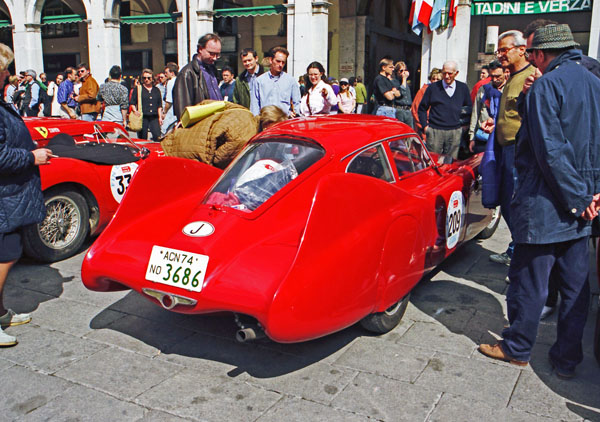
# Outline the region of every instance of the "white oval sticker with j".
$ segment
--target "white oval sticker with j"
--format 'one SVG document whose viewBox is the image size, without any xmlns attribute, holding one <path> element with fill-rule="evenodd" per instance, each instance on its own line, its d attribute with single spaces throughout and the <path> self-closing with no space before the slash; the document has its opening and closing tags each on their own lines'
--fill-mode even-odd
<svg viewBox="0 0 600 422">
<path fill-rule="evenodd" d="M 207 222 L 201 221 L 196 221 L 198 222 L 193 222 L 186 225 L 183 229 L 183 233 L 189 236 L 194 237 L 204 237 L 209 236 L 214 233 L 215 229 L 213 225 Z"/>
</svg>

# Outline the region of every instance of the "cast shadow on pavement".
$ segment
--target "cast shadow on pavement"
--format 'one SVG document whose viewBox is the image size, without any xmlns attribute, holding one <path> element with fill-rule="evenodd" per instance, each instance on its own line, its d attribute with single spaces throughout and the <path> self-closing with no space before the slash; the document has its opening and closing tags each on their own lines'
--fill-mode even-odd
<svg viewBox="0 0 600 422">
<path fill-rule="evenodd" d="M 18 313 L 23 312 L 30 313 L 36 310 L 41 303 L 58 298 L 63 292 L 63 284 L 74 280 L 73 276 L 65 277 L 61 275 L 60 271 L 47 265 L 43 265 L 27 259 L 23 259 L 10 270 L 4 289 L 4 304 Z"/>
<path fill-rule="evenodd" d="M 477 242 L 469 242 L 419 283 L 411 295 L 411 303 L 425 314 L 439 322 L 451 332 L 468 337 L 475 345 L 482 343 L 496 343 L 496 337 L 501 335 L 503 327 L 508 323 L 504 314 L 506 287 L 505 277 L 508 267 L 490 262 L 486 257 L 492 252 L 487 250 Z M 540 323 L 536 344 L 533 350 L 530 365 L 539 380 L 539 389 L 545 386 L 566 400 L 566 407 L 572 412 L 586 419 L 600 421 L 600 413 L 587 407 L 600 409 L 600 369 L 593 355 L 593 330 L 598 306 L 593 304 L 588 319 L 584 336 L 584 361 L 578 366 L 576 379 L 567 381 L 557 378 L 548 360 L 548 352 L 556 337 L 556 314 Z M 479 256 L 478 261 L 467 261 L 468 257 Z"/>
<path fill-rule="evenodd" d="M 276 343 L 268 339 L 262 339 L 254 342 L 240 343 L 235 340 L 235 335 L 238 328 L 231 313 L 225 313 L 206 315 L 185 315 L 168 311 L 149 301 L 136 292 L 130 292 L 124 297 L 96 315 L 90 323 L 90 327 L 98 332 L 95 338 L 102 341 L 102 331 L 112 330 L 142 342 L 143 349 L 147 352 L 153 348 L 167 360 L 192 365 L 199 365 L 206 361 L 211 361 L 223 364 L 227 369 L 226 374 L 232 378 L 245 373 L 257 378 L 270 378 L 290 373 L 319 362 L 343 348 L 361 335 L 365 335 L 366 331 L 355 325 L 339 332 L 322 338 L 302 343 L 286 344 Z M 124 313 L 126 316 L 106 325 L 105 314 L 113 311 Z"/>
</svg>

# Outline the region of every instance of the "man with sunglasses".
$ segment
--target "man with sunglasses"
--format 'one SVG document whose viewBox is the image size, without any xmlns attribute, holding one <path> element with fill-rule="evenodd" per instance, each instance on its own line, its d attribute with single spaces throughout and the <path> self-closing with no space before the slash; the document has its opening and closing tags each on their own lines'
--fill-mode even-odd
<svg viewBox="0 0 600 422">
<path fill-rule="evenodd" d="M 177 118 L 181 118 L 186 106 L 195 105 L 206 99 L 221 100 L 223 99 L 218 86 L 217 71 L 215 64 L 221 53 L 221 40 L 219 36 L 213 33 L 207 33 L 198 40 L 197 53 L 193 56 L 192 61 L 182 68 L 176 80 L 173 92 L 173 105 L 175 114 Z"/>
<path fill-rule="evenodd" d="M 510 202 L 513 194 L 515 174 L 514 169 L 515 142 L 517 133 L 521 125 L 521 118 L 518 113 L 517 104 L 520 93 L 527 78 L 535 73 L 536 69 L 527 61 L 526 42 L 520 31 L 513 30 L 502 33 L 499 37 L 496 55 L 502 66 L 509 69 L 511 75 L 503 90 L 495 125 L 491 123 L 482 127 L 487 133 L 494 129 L 494 139 L 501 148 L 500 173 L 498 203 L 501 208 L 501 212 L 512 235 L 512 229 L 510 221 Z M 509 265 L 511 260 L 515 243 L 511 240 L 506 251 L 502 253 L 490 255 L 489 259 L 493 262 Z"/>
<path fill-rule="evenodd" d="M 588 281 L 590 221 L 597 216 L 600 205 L 600 140 L 597 133 L 600 126 L 600 110 L 596 105 L 600 81 L 582 65 L 582 55 L 567 24 L 543 26 L 535 30 L 528 57 L 542 74 L 524 96 L 520 109 L 522 113 L 522 124 L 517 138 L 515 161 L 517 183 L 511 205 L 513 214 L 511 224 L 516 245 L 509 272 L 511 283 L 507 293 L 507 312 L 510 325 L 502 331 L 503 340 L 494 345 L 482 344 L 478 349 L 487 356 L 522 366 L 527 365 L 536 339 L 540 316 L 548 293 L 550 273 L 558 277 L 562 302 L 559 310 L 556 341 L 549 351 L 550 364 L 559 378 L 573 378 L 576 366 L 583 360 L 582 338 L 589 307 L 590 293 Z"/>
<path fill-rule="evenodd" d="M 77 73 L 82 84 L 79 90 L 79 94 L 73 98 L 79 103 L 81 114 L 81 120 L 90 121 L 95 121 L 101 109 L 101 104 L 97 99 L 99 88 L 98 84 L 91 74 L 88 65 L 84 63 L 79 64 Z"/>
</svg>

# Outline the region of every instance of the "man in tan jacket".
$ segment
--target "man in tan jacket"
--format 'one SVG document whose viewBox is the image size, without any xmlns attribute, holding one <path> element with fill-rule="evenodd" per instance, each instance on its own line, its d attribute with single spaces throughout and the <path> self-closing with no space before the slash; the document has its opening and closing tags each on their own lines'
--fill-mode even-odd
<svg viewBox="0 0 600 422">
<path fill-rule="evenodd" d="M 99 86 L 95 79 L 92 76 L 86 63 L 81 63 L 78 67 L 78 75 L 82 83 L 79 94 L 73 98 L 79 103 L 81 114 L 81 120 L 90 121 L 95 121 L 101 109 L 101 103 L 97 101 L 97 97 L 99 90 Z"/>
</svg>

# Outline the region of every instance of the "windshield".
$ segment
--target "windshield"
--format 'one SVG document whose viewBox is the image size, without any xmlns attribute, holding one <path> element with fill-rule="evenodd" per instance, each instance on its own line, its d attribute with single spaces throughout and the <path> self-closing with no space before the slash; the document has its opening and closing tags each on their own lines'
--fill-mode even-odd
<svg viewBox="0 0 600 422">
<path fill-rule="evenodd" d="M 248 212 L 253 211 L 300 174 L 324 156 L 324 150 L 319 146 L 301 141 L 277 140 L 258 143 L 254 143 L 246 148 L 234 163 L 221 177 L 213 189 L 209 193 L 204 203 L 211 205 L 225 206 Z"/>
</svg>

